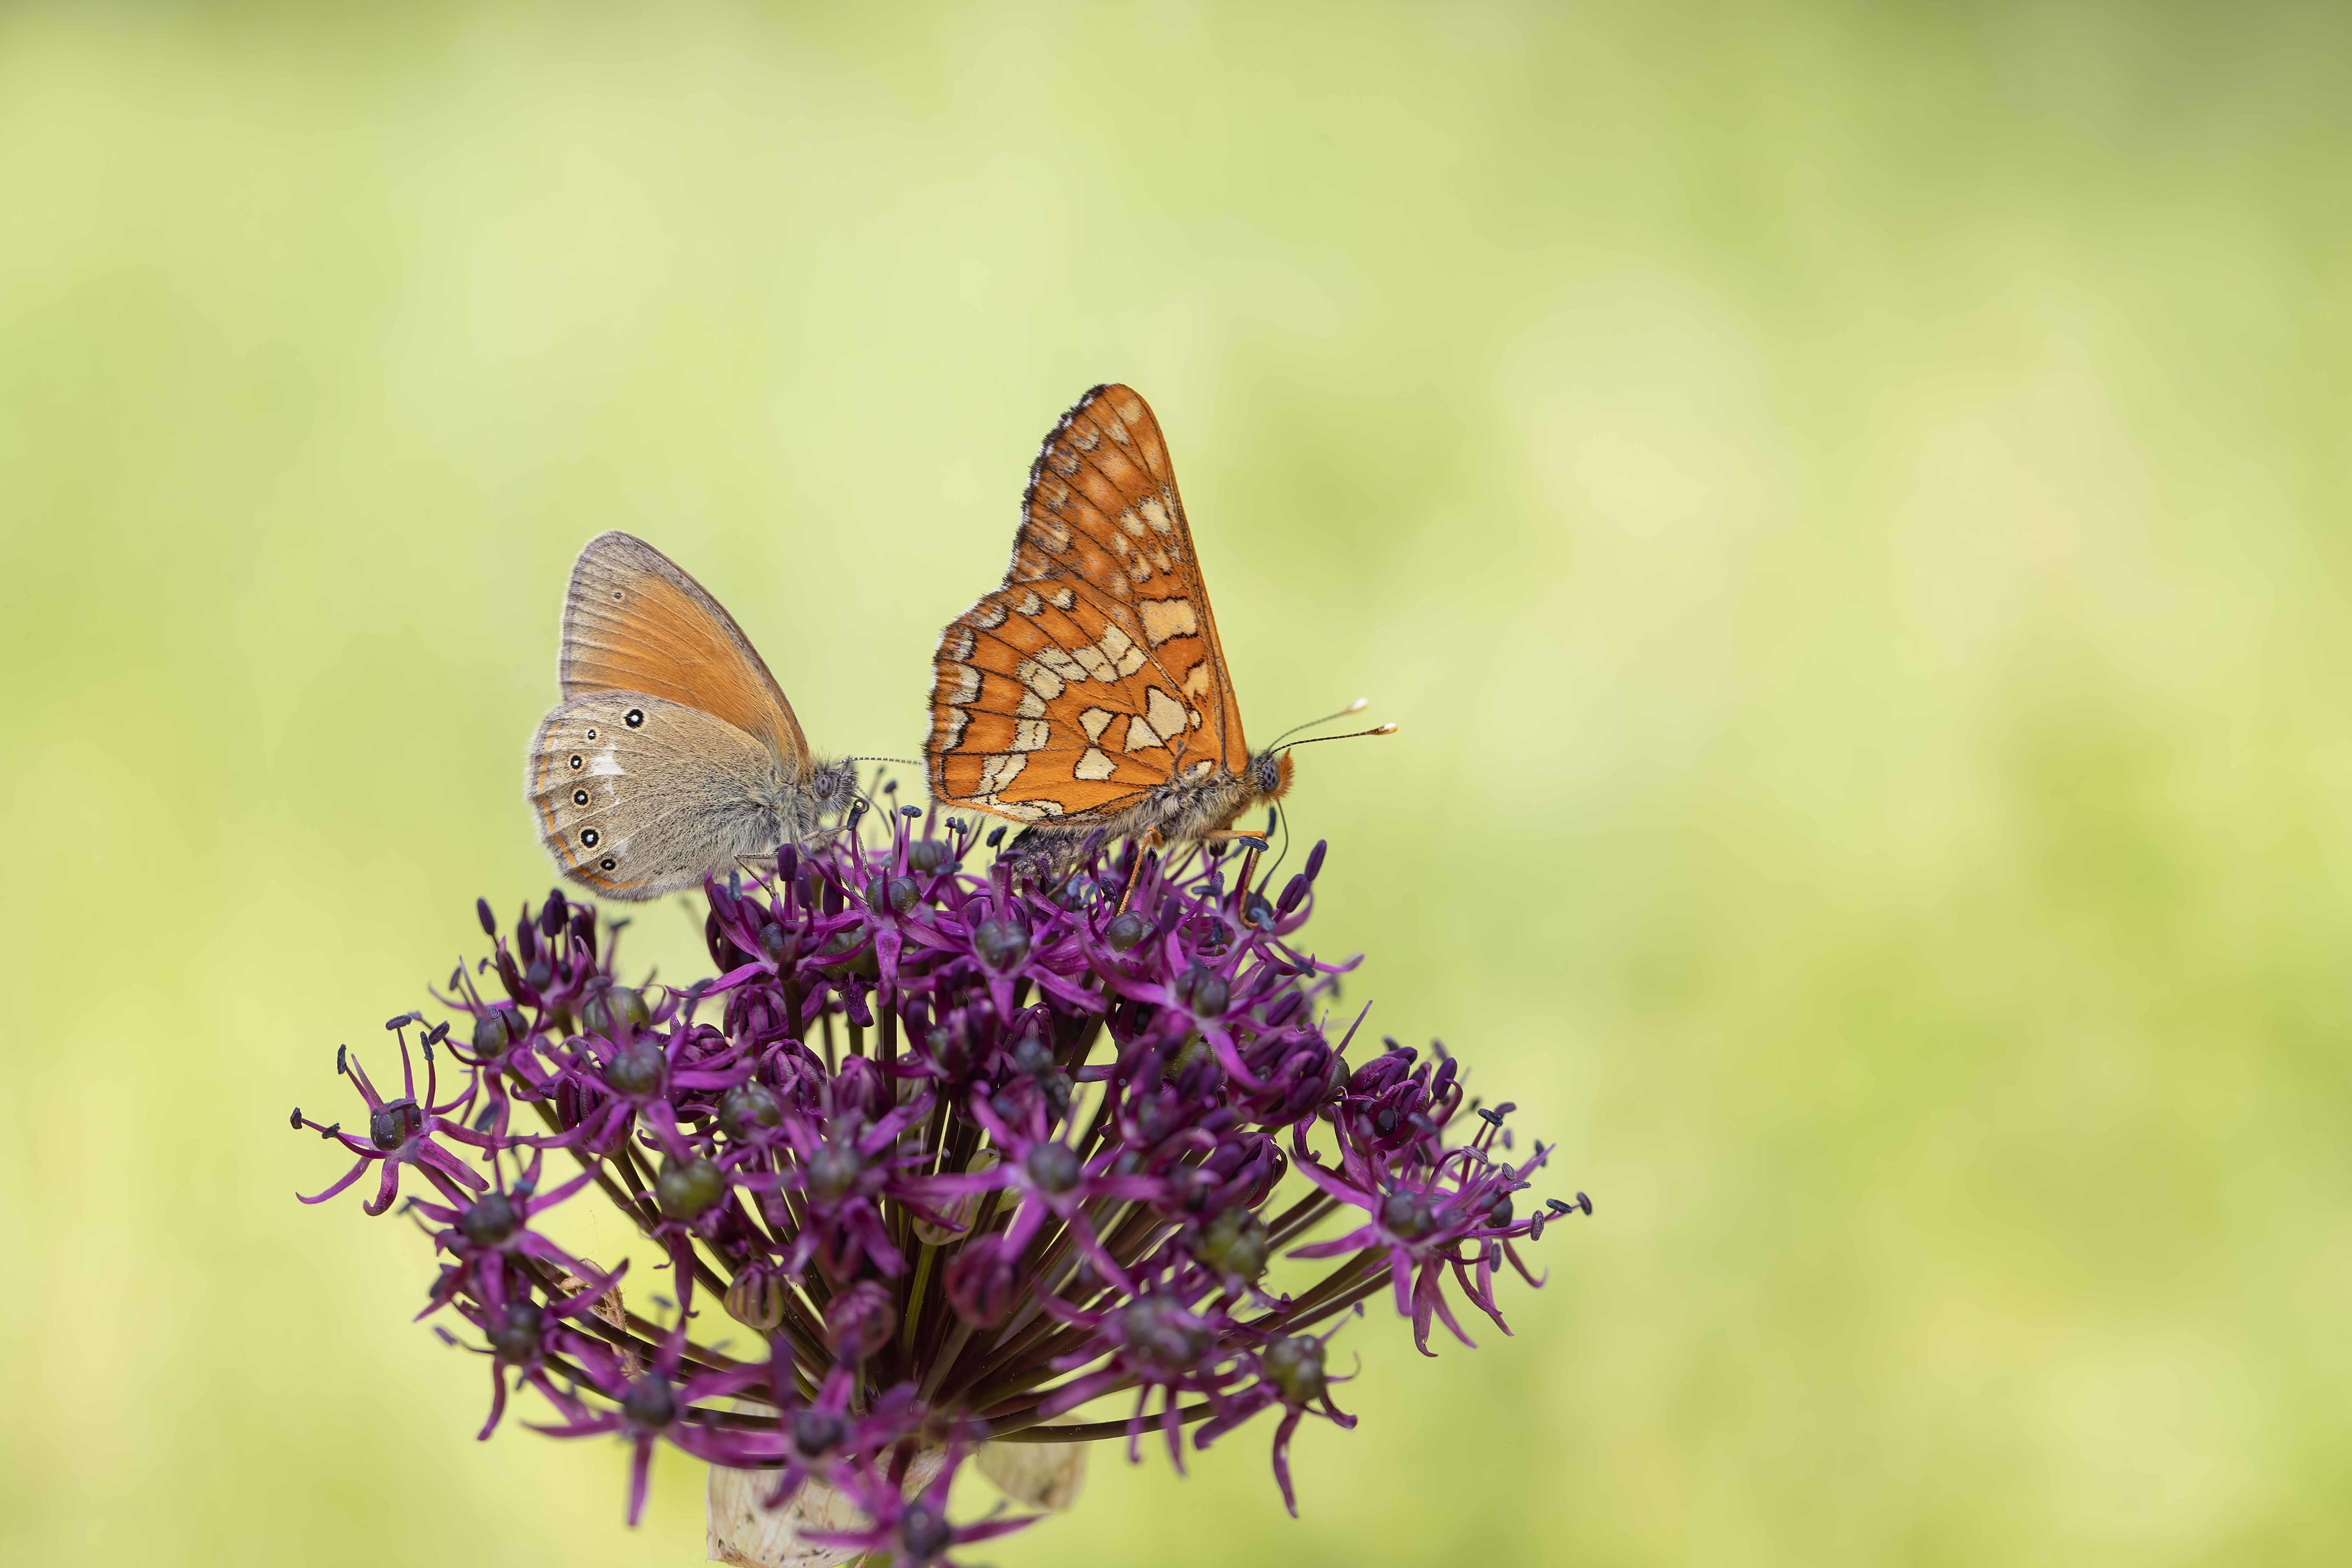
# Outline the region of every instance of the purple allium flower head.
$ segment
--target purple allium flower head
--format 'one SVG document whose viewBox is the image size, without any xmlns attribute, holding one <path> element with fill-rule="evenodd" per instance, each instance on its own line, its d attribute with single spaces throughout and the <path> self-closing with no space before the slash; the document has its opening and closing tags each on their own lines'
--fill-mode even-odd
<svg viewBox="0 0 2352 1568">
<path fill-rule="evenodd" d="M 704 937 L 716 974 L 684 988 L 622 984 L 592 910 L 555 892 L 502 934 L 487 903 L 478 908 L 494 949 L 436 998 L 451 1019 L 423 1030 L 421 1093 L 407 1015 L 391 1021 L 403 1057 L 402 1094 L 387 1099 L 348 1051 L 337 1057 L 367 1113 L 366 1135 L 293 1115 L 357 1159 L 316 1204 L 380 1167 L 370 1215 L 398 1203 L 404 1167 L 420 1178 L 404 1207 L 444 1258 L 421 1313 L 488 1361 L 495 1383 L 487 1437 L 514 1389 L 533 1388 L 556 1414 L 537 1428 L 561 1437 L 622 1436 L 633 1448 L 628 1516 L 636 1519 L 656 1448 L 774 1477 L 775 1504 L 817 1479 L 863 1509 L 867 1527 L 821 1540 L 922 1564 L 1028 1521 L 949 1521 L 947 1479 L 975 1444 L 1160 1437 L 1175 1458 L 1272 1410 L 1275 1477 L 1295 1513 L 1287 1448 L 1308 1414 L 1345 1429 L 1326 1345 L 1378 1295 L 1391 1299 L 1425 1354 L 1436 1322 L 1468 1344 L 1453 1297 L 1505 1327 L 1494 1286 L 1503 1264 L 1538 1285 L 1520 1249 L 1591 1201 L 1521 1197 L 1553 1150 L 1513 1160 L 1508 1103 L 1480 1109 L 1443 1047 L 1349 1055 L 1361 1014 L 1335 1033 L 1328 1012 L 1343 972 L 1299 947 L 1325 848 L 1278 889 L 1248 856 L 1090 852 L 1060 880 L 1009 858 L 977 867 L 978 833 L 906 808 L 704 887 Z M 593 1188 L 665 1258 L 675 1296 L 653 1320 L 622 1307 L 617 1280 L 557 1240 L 568 1214 Z M 721 1344 L 729 1321 L 753 1337 L 750 1352 Z"/>
</svg>

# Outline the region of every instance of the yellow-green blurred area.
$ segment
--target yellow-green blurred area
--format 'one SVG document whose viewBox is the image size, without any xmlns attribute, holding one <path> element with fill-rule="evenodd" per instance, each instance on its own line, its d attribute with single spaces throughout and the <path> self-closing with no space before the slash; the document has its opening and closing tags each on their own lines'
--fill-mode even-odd
<svg viewBox="0 0 2352 1568">
<path fill-rule="evenodd" d="M 641 532 L 710 585 L 755 637 L 821 748 L 912 755 L 939 626 L 1001 577 L 1034 444 L 1080 391 L 1118 378 L 1151 398 L 1168 435 L 1254 737 L 1368 694 L 1402 734 L 1299 752 L 1292 832 L 1331 841 L 1316 946 L 1363 953 L 1371 1032 L 1444 1040 L 1598 1211 L 1544 1238 L 1548 1288 L 1502 1291 L 1514 1332 L 1423 1360 L 1382 1302 L 1335 1346 L 1360 1430 L 1302 1432 L 1295 1524 L 1267 1473 L 1265 1418 L 1174 1473 L 1101 1448 L 1079 1511 L 978 1552 L 996 1563 L 2101 1564 L 2339 1562 L 2352 1524 L 2352 695 L 2351 16 L 2331 5 L 1654 5 L 411 9 L 18 5 L 0 14 L 1 1028 L 0 1558 L 13 1563 L 688 1563 L 702 1556 L 699 1477 L 670 1454 L 644 1527 L 623 1529 L 624 1450 L 478 1427 L 486 1368 L 414 1322 L 433 1264 L 413 1224 L 294 1203 L 345 1165 L 286 1114 L 350 1115 L 336 1045 L 392 1070 L 382 1024 L 480 946 L 475 895 L 511 912 L 552 879 L 519 789 L 572 553 L 602 528 Z M 691 973 L 696 933 L 675 902 L 641 912 L 625 952 Z"/>
</svg>

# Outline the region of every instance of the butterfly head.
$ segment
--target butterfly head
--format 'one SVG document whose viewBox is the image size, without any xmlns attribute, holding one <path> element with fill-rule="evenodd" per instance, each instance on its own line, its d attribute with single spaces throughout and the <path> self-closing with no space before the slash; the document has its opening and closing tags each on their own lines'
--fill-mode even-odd
<svg viewBox="0 0 2352 1568">
<path fill-rule="evenodd" d="M 1246 766 L 1246 780 L 1257 799 L 1271 800 L 1280 799 L 1290 789 L 1293 774 L 1293 762 L 1287 752 L 1269 749 L 1252 757 Z"/>
<path fill-rule="evenodd" d="M 853 759 L 835 762 L 819 762 L 813 767 L 806 786 L 819 815 L 845 810 L 856 796 L 856 765 Z"/>
</svg>

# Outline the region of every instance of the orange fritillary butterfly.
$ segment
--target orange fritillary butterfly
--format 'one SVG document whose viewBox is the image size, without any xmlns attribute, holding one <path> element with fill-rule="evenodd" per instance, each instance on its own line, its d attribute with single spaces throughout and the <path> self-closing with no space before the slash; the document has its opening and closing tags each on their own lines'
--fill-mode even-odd
<svg viewBox="0 0 2352 1568">
<path fill-rule="evenodd" d="M 1011 566 L 1003 582 L 945 628 L 937 649 L 926 759 L 930 791 L 939 801 L 1034 824 L 1024 841 L 1048 852 L 1094 831 L 1172 841 L 1224 837 L 1242 811 L 1284 794 L 1293 775 L 1287 752 L 1250 753 L 1165 444 L 1152 411 L 1135 391 L 1117 384 L 1093 388 L 1054 425 L 1031 469 Z"/>
</svg>

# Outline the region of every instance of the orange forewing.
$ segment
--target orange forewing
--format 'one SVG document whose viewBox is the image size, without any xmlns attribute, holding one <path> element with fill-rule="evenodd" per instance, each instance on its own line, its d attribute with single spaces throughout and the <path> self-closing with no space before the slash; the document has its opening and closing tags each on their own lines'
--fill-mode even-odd
<svg viewBox="0 0 2352 1568">
<path fill-rule="evenodd" d="M 1055 425 L 1034 466 L 1007 584 L 982 600 L 943 632 L 937 659 L 929 756 L 934 795 L 1028 821 L 1085 821 L 1113 817 L 1151 788 L 1220 762 L 1236 771 L 1247 761 L 1241 724 L 1164 442 L 1148 405 L 1129 389 L 1112 385 L 1093 390 Z"/>
<path fill-rule="evenodd" d="M 662 697 L 709 714 L 765 742 L 797 770 L 809 760 L 806 741 L 780 687 L 734 620 L 693 578 L 657 551 L 626 533 L 608 532 L 590 541 L 574 565 L 564 612 L 558 677 L 565 698 L 599 691 L 636 692 Z"/>
</svg>

